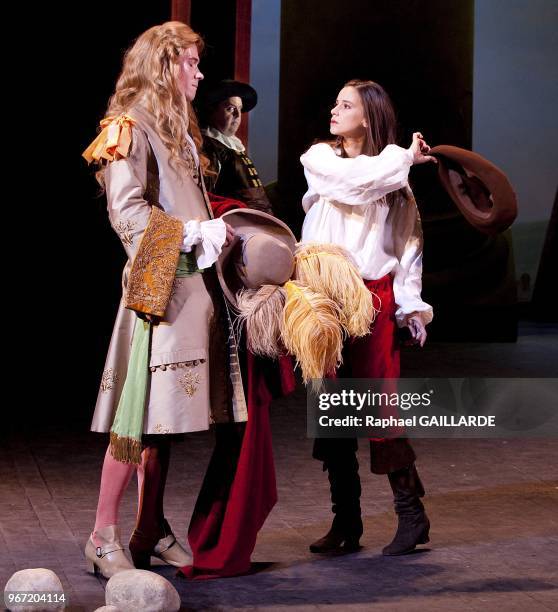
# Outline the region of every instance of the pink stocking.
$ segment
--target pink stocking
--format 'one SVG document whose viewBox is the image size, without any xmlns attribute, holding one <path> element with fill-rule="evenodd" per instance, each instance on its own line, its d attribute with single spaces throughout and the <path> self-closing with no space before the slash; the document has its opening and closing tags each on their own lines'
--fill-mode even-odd
<svg viewBox="0 0 558 612">
<path fill-rule="evenodd" d="M 121 500 L 124 493 L 136 468 L 134 464 L 128 464 L 115 460 L 107 447 L 102 470 L 100 490 L 94 532 L 106 526 L 118 524 L 118 513 Z"/>
</svg>

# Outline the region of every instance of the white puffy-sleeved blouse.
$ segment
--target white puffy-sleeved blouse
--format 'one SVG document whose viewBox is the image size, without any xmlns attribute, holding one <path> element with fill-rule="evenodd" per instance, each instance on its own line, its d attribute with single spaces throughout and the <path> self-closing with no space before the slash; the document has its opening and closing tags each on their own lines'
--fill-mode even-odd
<svg viewBox="0 0 558 612">
<path fill-rule="evenodd" d="M 412 152 L 393 144 L 388 145 L 378 156 L 360 155 L 354 158 L 343 158 L 328 143 L 318 143 L 300 157 L 309 189 L 301 201 L 306 214 L 302 230 L 302 242 L 321 242 L 341 245 L 351 253 L 364 279 L 377 279 L 392 273 L 395 301 L 397 306 L 396 317 L 399 326 L 404 326 L 410 314 L 419 313 L 425 325 L 433 318 L 432 307 L 421 299 L 422 279 L 422 233 L 419 213 L 413 198 L 400 198 L 391 207 L 386 200 L 386 194 L 408 186 L 408 173 L 413 161 Z"/>
</svg>

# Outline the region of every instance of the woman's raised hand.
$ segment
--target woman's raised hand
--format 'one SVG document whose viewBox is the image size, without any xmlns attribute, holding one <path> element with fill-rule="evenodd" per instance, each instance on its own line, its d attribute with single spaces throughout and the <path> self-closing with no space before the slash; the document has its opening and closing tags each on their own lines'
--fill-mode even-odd
<svg viewBox="0 0 558 612">
<path fill-rule="evenodd" d="M 409 149 L 413 155 L 413 164 L 420 164 L 430 162 L 439 163 L 435 157 L 428 155 L 430 148 L 424 139 L 423 135 L 419 132 L 413 133 L 413 138 L 412 143 Z"/>
</svg>

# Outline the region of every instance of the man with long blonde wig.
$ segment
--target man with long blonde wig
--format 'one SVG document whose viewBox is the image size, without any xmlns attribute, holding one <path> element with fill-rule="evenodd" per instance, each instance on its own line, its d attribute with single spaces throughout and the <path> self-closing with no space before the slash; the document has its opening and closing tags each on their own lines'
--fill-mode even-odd
<svg viewBox="0 0 558 612">
<path fill-rule="evenodd" d="M 149 567 L 151 555 L 180 568 L 191 564 L 191 556 L 179 545 L 163 513 L 163 497 L 169 464 L 171 435 L 208 429 L 211 423 L 246 421 L 247 411 L 234 342 L 229 341 L 230 322 L 213 266 L 222 248 L 232 238 L 233 230 L 220 219 L 214 219 L 208 202 L 202 178 L 209 161 L 200 153 L 202 139 L 191 104 L 203 75 L 199 69 L 199 55 L 203 45 L 201 37 L 182 22 L 168 22 L 143 32 L 125 55 L 123 67 L 96 140 L 83 153 L 87 161 L 97 163 L 97 177 L 106 192 L 110 222 L 129 257 L 123 273 L 123 293 L 103 374 L 91 430 L 110 433 L 110 443 L 104 458 L 95 526 L 84 551 L 92 570 L 108 578 L 119 571 L 133 567 L 125 555 L 118 529 L 118 509 L 124 492 L 134 472 L 138 475 L 139 501 L 137 523 L 129 544 L 135 567 Z"/>
</svg>

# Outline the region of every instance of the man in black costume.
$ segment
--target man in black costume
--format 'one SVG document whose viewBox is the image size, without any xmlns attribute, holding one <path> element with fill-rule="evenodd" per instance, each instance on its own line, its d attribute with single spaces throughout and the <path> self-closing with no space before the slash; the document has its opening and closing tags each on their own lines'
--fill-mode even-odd
<svg viewBox="0 0 558 612">
<path fill-rule="evenodd" d="M 245 146 L 236 135 L 241 123 L 242 113 L 247 113 L 257 105 L 257 92 L 249 85 L 235 80 L 224 80 L 207 86 L 202 94 L 200 104 L 200 114 L 203 125 L 204 150 L 211 162 L 211 173 L 205 177 L 207 190 L 211 193 L 220 196 L 239 200 L 251 208 L 273 214 L 272 207 L 253 163 L 246 153 Z"/>
</svg>

